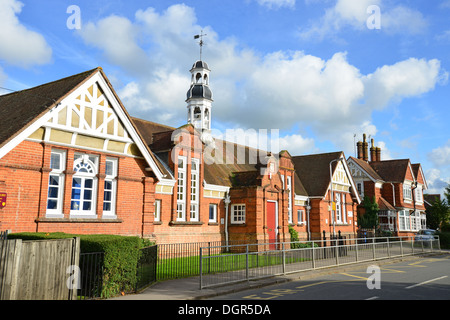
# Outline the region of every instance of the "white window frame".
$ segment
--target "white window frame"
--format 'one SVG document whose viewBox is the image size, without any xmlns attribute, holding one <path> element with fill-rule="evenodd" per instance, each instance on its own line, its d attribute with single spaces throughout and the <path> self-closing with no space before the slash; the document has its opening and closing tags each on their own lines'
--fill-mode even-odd
<svg viewBox="0 0 450 320">
<path fill-rule="evenodd" d="M 408 184 L 403 184 L 403 199 L 409 201 L 413 200 L 412 199 L 411 186 Z"/>
<path fill-rule="evenodd" d="M 336 209 L 335 213 L 336 217 L 336 222 L 338 223 L 342 223 L 342 210 L 341 199 L 341 195 L 340 193 L 336 193 L 335 196 L 335 203 Z"/>
<path fill-rule="evenodd" d="M 415 197 L 416 203 L 423 203 L 423 195 L 422 188 L 423 187 L 419 186 L 415 189 Z"/>
<path fill-rule="evenodd" d="M 246 220 L 246 205 L 244 204 L 232 204 L 231 207 L 231 224 L 245 224 Z"/>
<path fill-rule="evenodd" d="M 98 192 L 98 181 L 97 177 L 98 171 L 98 157 L 96 156 L 85 154 L 80 154 L 76 153 L 74 159 L 74 171 L 76 171 L 72 178 L 72 182 L 71 203 L 70 212 L 71 216 L 79 216 L 83 217 L 90 216 L 96 216 L 97 190 Z M 81 180 L 80 187 L 80 195 L 80 199 L 73 198 L 74 194 L 74 182 L 75 178 Z M 82 165 L 92 166 L 92 172 L 85 172 L 77 171 L 76 168 Z M 85 199 L 85 191 L 91 191 L 92 193 L 90 201 Z M 88 210 L 84 210 L 83 206 L 85 202 L 91 202 L 91 208 Z M 86 188 L 85 183 L 88 180 L 92 180 L 92 188 Z M 80 209 L 73 209 L 74 205 L 79 202 Z"/>
<path fill-rule="evenodd" d="M 161 207 L 162 201 L 159 199 L 157 199 L 156 198 L 154 206 L 155 204 L 154 221 L 156 222 L 160 222 L 161 220 Z"/>
<path fill-rule="evenodd" d="M 190 221 L 199 221 L 199 193 L 200 195 L 199 188 L 200 188 L 199 181 L 200 171 L 199 169 L 200 163 L 199 159 L 193 159 L 195 158 L 191 159 L 191 180 L 190 189 L 191 193 L 190 198 Z"/>
<path fill-rule="evenodd" d="M 117 185 L 118 163 L 118 158 L 106 158 L 105 165 L 104 193 L 103 196 L 103 216 L 110 217 L 116 217 L 117 190 Z M 107 166 L 108 163 L 112 165 L 112 171 L 108 173 Z M 105 203 L 110 203 L 110 210 L 105 210 Z M 111 189 L 106 189 L 106 184 L 111 183 Z M 110 200 L 106 200 L 108 193 L 112 193 L 111 194 Z"/>
<path fill-rule="evenodd" d="M 298 225 L 302 225 L 306 223 L 305 222 L 304 216 L 305 218 L 304 210 L 300 209 L 297 210 L 297 215 Z"/>
<path fill-rule="evenodd" d="M 364 182 L 357 182 L 356 185 L 357 186 L 357 190 L 360 196 L 363 197 L 364 197 Z"/>
<path fill-rule="evenodd" d="M 292 204 L 292 178 L 291 176 L 287 176 L 287 189 L 289 193 L 288 194 L 288 221 L 289 223 L 293 223 Z"/>
<path fill-rule="evenodd" d="M 46 215 L 56 217 L 63 217 L 63 204 L 64 192 L 65 180 L 66 158 L 66 151 L 57 149 L 51 149 L 51 158 L 50 165 L 51 171 L 49 174 L 49 182 L 47 196 L 47 204 Z M 49 209 L 49 201 L 56 201 L 56 208 L 53 209 Z M 59 163 L 57 166 L 53 161 L 53 156 L 59 156 Z M 56 193 L 56 197 L 50 197 L 51 189 L 57 189 Z M 52 177 L 58 179 L 58 185 L 51 184 L 52 182 Z"/>
<path fill-rule="evenodd" d="M 177 211 L 176 209 L 177 214 L 176 221 L 186 221 L 186 166 L 187 164 L 186 157 L 182 156 L 178 156 L 177 170 L 178 174 L 177 181 Z M 180 160 L 183 165 L 184 166 L 180 167 Z"/>
<path fill-rule="evenodd" d="M 217 206 L 218 208 L 217 204 L 214 204 L 210 203 L 209 206 L 209 222 L 213 223 L 217 222 Z M 211 219 L 211 209 L 213 209 L 213 216 Z"/>
</svg>

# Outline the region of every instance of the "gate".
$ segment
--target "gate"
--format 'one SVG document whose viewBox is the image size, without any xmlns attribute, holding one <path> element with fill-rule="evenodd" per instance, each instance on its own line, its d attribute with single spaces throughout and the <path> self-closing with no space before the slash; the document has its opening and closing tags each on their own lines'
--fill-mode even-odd
<svg viewBox="0 0 450 320">
<path fill-rule="evenodd" d="M 80 250 L 80 238 L 72 238 L 70 239 L 27 241 L 23 241 L 20 239 L 0 241 L 0 300 L 68 300 L 76 299 L 76 282 L 79 275 L 77 271 L 78 270 Z"/>
</svg>

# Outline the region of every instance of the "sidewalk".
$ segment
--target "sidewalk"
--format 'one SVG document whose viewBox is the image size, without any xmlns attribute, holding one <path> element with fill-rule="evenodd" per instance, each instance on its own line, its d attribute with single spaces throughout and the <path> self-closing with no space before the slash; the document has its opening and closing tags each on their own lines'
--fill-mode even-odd
<svg viewBox="0 0 450 320">
<path fill-rule="evenodd" d="M 281 276 L 276 276 L 259 280 L 254 280 L 247 282 L 237 283 L 213 288 L 209 288 L 200 290 L 200 281 L 199 276 L 181 279 L 169 280 L 155 283 L 139 293 L 116 297 L 109 300 L 198 300 L 211 298 L 255 288 L 259 288 L 286 282 L 300 280 L 307 280 L 322 275 L 337 273 L 348 272 L 355 269 L 360 269 L 372 265 L 383 265 L 403 261 L 411 260 L 420 258 L 423 255 L 415 255 L 374 261 L 370 261 L 359 263 L 299 272 Z M 429 253 L 431 255 L 450 254 L 446 249 L 441 252 Z"/>
</svg>

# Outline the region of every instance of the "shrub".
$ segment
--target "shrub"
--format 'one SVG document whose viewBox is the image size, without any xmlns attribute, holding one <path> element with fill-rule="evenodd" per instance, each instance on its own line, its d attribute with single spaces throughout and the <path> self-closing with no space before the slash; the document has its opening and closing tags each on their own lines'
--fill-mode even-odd
<svg viewBox="0 0 450 320">
<path fill-rule="evenodd" d="M 450 249 L 450 232 L 437 232 L 436 235 L 438 235 L 440 240 L 440 245 L 441 249 Z"/>
<path fill-rule="evenodd" d="M 299 241 L 298 232 L 291 226 L 289 226 L 289 230 L 291 241 L 291 249 L 306 248 L 310 248 L 312 247 L 312 243 L 300 243 Z M 313 246 L 318 247 L 318 246 L 315 242 Z"/>
<path fill-rule="evenodd" d="M 136 274 L 138 261 L 141 253 L 140 249 L 151 244 L 148 240 L 144 240 L 138 237 L 130 236 L 106 235 L 79 235 L 60 233 L 39 233 L 19 233 L 7 235 L 9 239 L 35 240 L 58 239 L 80 237 L 80 245 L 82 253 L 104 252 L 103 267 L 103 279 L 100 294 L 102 298 L 106 298 L 120 294 L 120 292 L 132 292 L 136 283 Z"/>
</svg>

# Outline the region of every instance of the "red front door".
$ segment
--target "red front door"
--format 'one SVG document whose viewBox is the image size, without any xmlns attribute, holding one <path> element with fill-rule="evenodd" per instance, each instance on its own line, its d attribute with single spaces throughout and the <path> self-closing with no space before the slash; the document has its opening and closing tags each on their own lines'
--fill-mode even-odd
<svg viewBox="0 0 450 320">
<path fill-rule="evenodd" d="M 276 249 L 277 231 L 276 209 L 276 202 L 269 202 L 268 200 L 267 205 L 267 231 L 269 238 L 269 244 L 270 242 L 269 248 L 272 249 Z"/>
</svg>

